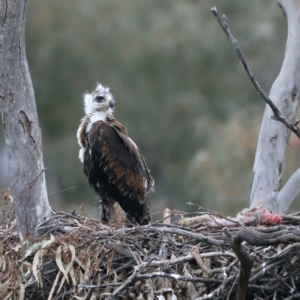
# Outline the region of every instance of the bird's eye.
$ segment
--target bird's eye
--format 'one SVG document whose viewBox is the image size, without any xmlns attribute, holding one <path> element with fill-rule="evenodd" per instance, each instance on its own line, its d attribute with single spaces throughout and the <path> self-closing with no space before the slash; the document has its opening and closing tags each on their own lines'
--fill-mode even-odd
<svg viewBox="0 0 300 300">
<path fill-rule="evenodd" d="M 95 100 L 100 103 L 103 102 L 104 102 L 105 98 L 102 96 L 97 96 L 96 95 Z"/>
</svg>

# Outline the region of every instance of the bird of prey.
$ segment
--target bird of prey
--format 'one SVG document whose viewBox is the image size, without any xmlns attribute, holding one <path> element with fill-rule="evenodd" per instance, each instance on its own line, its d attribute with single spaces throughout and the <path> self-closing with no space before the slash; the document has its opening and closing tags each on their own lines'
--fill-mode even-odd
<svg viewBox="0 0 300 300">
<path fill-rule="evenodd" d="M 113 113 L 114 104 L 115 102 L 109 88 L 98 84 L 93 93 L 84 95 L 84 105 L 85 115 L 81 121 L 80 125 L 77 132 L 77 137 L 80 147 L 79 158 L 83 165 L 83 169 L 90 185 L 98 196 L 100 205 L 102 208 L 101 219 L 108 222 L 110 215 L 110 209 L 116 201 L 125 212 L 127 220 L 132 224 L 137 224 L 144 225 L 150 223 L 150 208 L 149 197 L 154 188 L 154 181 L 146 164 L 143 155 L 137 146 L 128 135 L 125 127 L 114 118 Z"/>
</svg>

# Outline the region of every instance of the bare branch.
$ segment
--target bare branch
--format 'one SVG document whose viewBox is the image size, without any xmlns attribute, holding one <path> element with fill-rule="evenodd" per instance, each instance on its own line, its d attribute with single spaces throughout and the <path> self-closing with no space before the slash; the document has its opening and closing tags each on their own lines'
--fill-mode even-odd
<svg viewBox="0 0 300 300">
<path fill-rule="evenodd" d="M 240 267 L 239 284 L 237 294 L 237 299 L 241 300 L 246 299 L 247 292 L 249 281 L 250 274 L 253 263 L 253 260 L 247 252 L 246 248 L 242 243 L 243 240 L 239 237 L 238 233 L 231 241 L 232 249 L 239 259 L 241 263 Z"/>
<path fill-rule="evenodd" d="M 261 87 L 258 82 L 255 78 L 253 73 L 246 61 L 245 57 L 242 51 L 239 46 L 238 42 L 233 36 L 230 31 L 228 27 L 228 22 L 226 16 L 221 17 L 217 10 L 215 6 L 211 10 L 229 40 L 235 49 L 239 59 L 257 91 L 261 96 L 265 102 L 269 105 L 272 110 L 274 114 L 273 119 L 282 123 L 293 132 L 300 138 L 300 130 L 297 126 L 298 120 L 290 123 L 285 116 L 282 115 L 279 110 L 276 106 L 264 91 Z"/>
<path fill-rule="evenodd" d="M 162 277 L 177 280 L 189 282 L 194 282 L 213 283 L 221 283 L 224 281 L 210 278 L 194 277 L 189 277 L 175 274 L 171 274 L 163 272 L 152 272 L 154 273 L 144 274 L 140 274 L 135 277 L 136 280 L 148 279 Z"/>
</svg>

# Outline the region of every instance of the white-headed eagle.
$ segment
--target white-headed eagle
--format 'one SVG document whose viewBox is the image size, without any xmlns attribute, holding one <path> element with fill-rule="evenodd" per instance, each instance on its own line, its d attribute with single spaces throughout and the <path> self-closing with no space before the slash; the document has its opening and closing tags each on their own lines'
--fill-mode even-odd
<svg viewBox="0 0 300 300">
<path fill-rule="evenodd" d="M 144 158 L 136 144 L 128 137 L 126 128 L 113 117 L 114 99 L 108 88 L 98 84 L 95 91 L 91 94 L 84 94 L 84 102 L 85 116 L 81 121 L 77 134 L 78 142 L 81 148 L 79 152 L 79 156 L 80 160 L 83 164 L 84 174 L 87 176 L 89 183 L 99 197 L 102 207 L 102 220 L 108 221 L 109 217 L 109 206 L 116 201 L 126 213 L 128 221 L 133 224 L 137 223 L 142 225 L 150 223 L 150 212 L 149 195 L 153 191 L 154 183 L 146 164 Z"/>
</svg>

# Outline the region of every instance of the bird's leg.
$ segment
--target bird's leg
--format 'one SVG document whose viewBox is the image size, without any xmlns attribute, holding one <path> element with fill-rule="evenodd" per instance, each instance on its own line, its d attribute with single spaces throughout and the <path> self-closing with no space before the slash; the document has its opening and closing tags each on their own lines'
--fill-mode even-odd
<svg viewBox="0 0 300 300">
<path fill-rule="evenodd" d="M 137 225 L 136 221 L 132 215 L 128 213 L 127 212 L 126 217 L 128 225 L 131 225 L 136 226 Z"/>
</svg>

